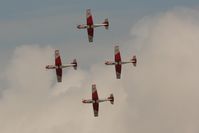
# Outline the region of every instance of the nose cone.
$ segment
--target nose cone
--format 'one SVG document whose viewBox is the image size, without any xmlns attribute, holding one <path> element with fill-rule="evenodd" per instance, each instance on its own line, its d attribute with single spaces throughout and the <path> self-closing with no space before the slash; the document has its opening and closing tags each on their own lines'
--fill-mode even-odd
<svg viewBox="0 0 199 133">
<path fill-rule="evenodd" d="M 86 99 L 85 101 L 83 98 L 82 103 L 86 103 Z"/>
<path fill-rule="evenodd" d="M 80 29 L 81 25 L 77 25 L 77 28 Z"/>
<path fill-rule="evenodd" d="M 44 68 L 49 69 L 49 66 L 48 65 Z"/>
</svg>

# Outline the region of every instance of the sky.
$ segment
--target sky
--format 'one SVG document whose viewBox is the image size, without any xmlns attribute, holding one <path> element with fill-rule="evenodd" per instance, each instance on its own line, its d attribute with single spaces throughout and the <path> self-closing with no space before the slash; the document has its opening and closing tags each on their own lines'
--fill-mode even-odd
<svg viewBox="0 0 199 133">
<path fill-rule="evenodd" d="M 59 133 L 72 132 L 77 133 L 81 132 L 89 133 L 93 132 L 138 133 L 198 133 L 199 129 L 198 125 L 199 121 L 199 92 L 198 88 L 199 70 L 198 54 L 199 30 L 199 1 L 193 0 L 186 1 L 182 0 L 112 0 L 106 1 L 88 0 L 84 1 L 78 0 L 36 0 L 32 1 L 22 0 L 2 0 L 0 6 L 0 99 L 0 133 Z M 95 30 L 94 43 L 89 44 L 86 31 L 76 29 L 76 25 L 85 23 L 85 10 L 89 8 L 92 10 L 94 22 L 101 23 L 104 19 L 108 17 L 110 24 L 110 29 L 99 28 Z M 54 50 L 59 48 L 63 63 L 69 63 L 76 57 L 78 64 L 78 70 L 68 69 L 64 70 L 62 83 L 57 83 L 55 71 L 45 70 L 45 66 L 54 63 Z M 115 101 L 114 105 L 107 103 L 100 104 L 99 115 L 98 119 L 93 117 L 92 105 L 85 105 L 81 103 L 83 98 L 91 98 L 91 85 L 96 83 L 100 99 L 108 97 L 110 93 L 114 93 Z M 122 73 L 120 81 L 116 79 L 114 67 L 104 65 L 105 60 L 114 60 L 114 46 L 119 45 L 123 61 L 129 61 L 134 54 L 139 60 L 136 68 L 131 63 L 122 67 Z"/>
<path fill-rule="evenodd" d="M 30 45 L 51 46 L 56 49 L 71 49 L 75 50 L 69 50 L 63 53 L 65 57 L 72 55 L 69 51 L 75 51 L 78 49 L 87 49 L 87 47 L 83 47 L 88 45 L 87 38 L 85 31 L 76 29 L 77 24 L 85 23 L 85 9 L 90 8 L 94 16 L 94 21 L 97 23 L 103 22 L 104 18 L 109 18 L 110 24 L 110 28 L 107 32 L 102 28 L 97 29 L 95 33 L 94 44 L 95 42 L 96 47 L 101 47 L 95 49 L 103 49 L 106 44 L 107 51 L 111 50 L 113 45 L 117 43 L 120 44 L 124 43 L 127 39 L 131 39 L 129 35 L 132 25 L 136 24 L 139 20 L 146 16 L 157 14 L 170 10 L 177 7 L 189 7 L 191 8 L 197 6 L 198 2 L 197 0 L 170 0 L 166 1 L 162 0 L 151 0 L 149 1 L 145 0 L 139 1 L 141 0 L 117 0 L 103 1 L 105 0 L 98 1 L 88 0 L 84 2 L 80 0 L 59 0 L 55 1 L 51 0 L 36 0 L 32 1 L 20 0 L 7 0 L 1 2 L 0 9 L 0 55 L 1 67 L 5 67 L 4 64 L 4 55 L 9 58 L 17 46 L 26 45 Z M 87 51 L 86 57 L 90 60 L 94 60 L 89 57 L 94 56 L 92 53 L 97 53 L 92 49 L 91 51 L 90 48 L 88 53 Z M 88 65 L 83 65 L 84 68 L 88 68 Z M 64 54 L 69 53 L 71 54 Z"/>
</svg>

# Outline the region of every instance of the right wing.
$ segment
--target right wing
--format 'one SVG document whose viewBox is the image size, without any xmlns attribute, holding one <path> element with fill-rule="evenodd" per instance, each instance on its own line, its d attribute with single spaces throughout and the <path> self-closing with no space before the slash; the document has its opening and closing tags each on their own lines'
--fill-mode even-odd
<svg viewBox="0 0 199 133">
<path fill-rule="evenodd" d="M 99 103 L 93 103 L 93 109 L 95 118 L 96 117 L 98 116 L 99 107 Z"/>
<path fill-rule="evenodd" d="M 56 71 L 57 78 L 57 82 L 62 82 L 62 69 L 61 68 L 57 68 Z"/>
<path fill-rule="evenodd" d="M 114 50 L 115 56 L 115 60 L 116 66 L 115 64 L 116 78 L 119 79 L 120 79 L 121 75 L 121 71 L 122 67 L 121 62 L 121 54 L 120 56 L 119 46 L 115 46 Z"/>
<path fill-rule="evenodd" d="M 98 101 L 98 95 L 97 91 L 96 86 L 94 83 L 92 86 L 92 100 L 94 101 Z M 98 102 L 94 102 L 93 105 L 94 116 L 97 117 L 98 115 L 99 107 L 99 103 Z"/>
<path fill-rule="evenodd" d="M 93 42 L 94 30 L 93 28 L 88 28 L 87 30 L 88 38 L 89 42 Z"/>
<path fill-rule="evenodd" d="M 118 79 L 120 79 L 121 75 L 121 73 L 122 65 L 115 65 L 116 77 Z"/>
</svg>

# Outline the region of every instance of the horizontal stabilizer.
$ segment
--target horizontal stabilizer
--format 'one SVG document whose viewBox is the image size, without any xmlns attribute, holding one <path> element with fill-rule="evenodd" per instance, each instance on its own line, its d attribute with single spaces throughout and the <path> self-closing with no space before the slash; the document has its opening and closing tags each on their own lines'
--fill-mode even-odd
<svg viewBox="0 0 199 133">
<path fill-rule="evenodd" d="M 71 64 L 74 64 L 73 68 L 75 69 L 73 70 L 77 70 L 77 62 L 75 58 Z"/>
<path fill-rule="evenodd" d="M 136 67 L 137 63 L 137 59 L 136 56 L 133 56 L 133 58 L 131 60 L 134 66 Z"/>
<path fill-rule="evenodd" d="M 103 23 L 104 24 L 106 24 L 104 26 L 106 27 L 104 28 L 108 30 L 109 28 L 109 23 L 108 18 L 106 18 Z"/>
<path fill-rule="evenodd" d="M 113 94 L 110 94 L 109 98 L 108 96 L 108 100 L 109 100 L 111 104 L 114 104 L 114 98 Z"/>
</svg>

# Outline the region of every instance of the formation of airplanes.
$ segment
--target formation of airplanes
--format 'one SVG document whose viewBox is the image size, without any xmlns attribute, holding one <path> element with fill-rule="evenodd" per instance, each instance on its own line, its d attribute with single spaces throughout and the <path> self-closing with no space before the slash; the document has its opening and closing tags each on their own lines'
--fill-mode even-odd
<svg viewBox="0 0 199 133">
<path fill-rule="evenodd" d="M 137 59 L 135 55 L 128 61 L 122 61 L 120 53 L 119 46 L 115 46 L 114 49 L 114 54 L 115 60 L 113 61 L 105 61 L 105 65 L 115 65 L 116 79 L 121 79 L 122 65 L 131 63 L 134 66 L 138 65 L 137 64 Z M 90 8 L 86 10 L 87 24 L 82 24 L 77 26 L 78 29 L 87 29 L 88 36 L 88 40 L 89 42 L 93 42 L 94 30 L 94 28 L 104 26 L 107 30 L 109 26 L 109 22 L 108 19 L 105 19 L 103 23 L 99 24 L 94 24 Z M 55 64 L 53 65 L 48 65 L 47 64 L 46 69 L 55 69 L 57 78 L 57 82 L 62 82 L 62 69 L 64 68 L 71 67 L 75 69 L 73 70 L 77 70 L 77 62 L 75 58 L 71 63 L 62 65 L 62 62 L 59 50 L 55 50 Z M 84 99 L 83 98 L 82 103 L 88 104 L 92 104 L 93 105 L 94 117 L 98 117 L 99 107 L 99 103 L 108 101 L 112 104 L 114 104 L 114 98 L 113 94 L 110 94 L 110 96 L 106 98 L 102 99 L 99 99 L 97 90 L 96 85 L 97 84 L 93 84 L 92 87 L 92 99 Z"/>
</svg>

